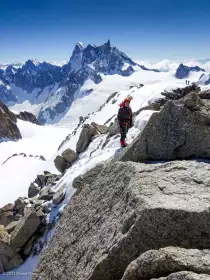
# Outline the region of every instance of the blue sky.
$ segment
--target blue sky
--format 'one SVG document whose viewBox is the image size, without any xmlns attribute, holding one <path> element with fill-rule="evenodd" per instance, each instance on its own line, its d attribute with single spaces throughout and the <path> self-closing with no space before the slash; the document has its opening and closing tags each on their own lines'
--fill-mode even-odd
<svg viewBox="0 0 210 280">
<path fill-rule="evenodd" d="M 209 34 L 210 20 L 210 0 L 204 0 L 131 0 L 36 0 L 32 1 L 28 0 L 1 0 L 0 9 L 0 63 L 19 61 L 24 61 L 30 58 L 37 58 L 38 60 L 57 61 L 68 60 L 76 42 L 81 40 L 86 45 L 89 43 L 99 45 L 110 39 L 112 44 L 125 52 L 133 58 L 153 60 L 170 59 L 186 59 L 196 58 L 201 59 L 210 57 L 210 38 Z"/>
</svg>

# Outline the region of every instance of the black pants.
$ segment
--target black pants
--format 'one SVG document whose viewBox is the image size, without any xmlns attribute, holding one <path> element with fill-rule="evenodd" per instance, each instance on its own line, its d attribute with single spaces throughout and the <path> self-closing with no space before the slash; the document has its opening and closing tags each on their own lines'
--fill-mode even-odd
<svg viewBox="0 0 210 280">
<path fill-rule="evenodd" d="M 120 127 L 121 139 L 120 138 L 121 141 L 126 139 L 126 137 L 128 130 L 128 126 L 126 125 L 124 125 Z"/>
</svg>

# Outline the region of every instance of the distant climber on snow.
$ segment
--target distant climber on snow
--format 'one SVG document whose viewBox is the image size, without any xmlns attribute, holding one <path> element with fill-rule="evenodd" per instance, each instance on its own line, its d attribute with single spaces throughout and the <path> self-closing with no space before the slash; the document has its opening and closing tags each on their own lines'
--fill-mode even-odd
<svg viewBox="0 0 210 280">
<path fill-rule="evenodd" d="M 120 139 L 121 147 L 126 147 L 127 145 L 125 139 L 126 141 L 126 136 L 129 129 L 130 128 L 131 128 L 133 124 L 132 123 L 132 111 L 130 105 L 130 103 L 132 99 L 131 97 L 127 97 L 120 105 L 120 108 L 118 112 L 118 120 L 120 128 L 121 137 Z"/>
</svg>

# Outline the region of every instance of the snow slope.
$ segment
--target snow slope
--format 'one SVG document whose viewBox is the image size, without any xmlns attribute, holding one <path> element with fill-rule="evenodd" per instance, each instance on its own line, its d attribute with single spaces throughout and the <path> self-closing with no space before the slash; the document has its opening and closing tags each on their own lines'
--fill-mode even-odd
<svg viewBox="0 0 210 280">
<path fill-rule="evenodd" d="M 73 103 L 69 111 L 65 115 L 59 122 L 60 125 L 75 125 L 78 121 L 79 115 L 84 117 L 98 110 L 98 109 L 107 99 L 112 93 L 117 92 L 119 93 L 119 98 L 115 105 L 110 107 L 104 115 L 103 119 L 103 123 L 110 118 L 112 114 L 116 113 L 119 104 L 127 94 L 135 90 L 127 91 L 132 86 L 139 86 L 139 84 L 144 84 L 145 86 L 135 93 L 135 102 L 133 102 L 133 110 L 135 111 L 141 107 L 146 105 L 148 99 L 156 97 L 160 97 L 160 93 L 165 89 L 169 90 L 177 87 L 181 87 L 185 86 L 185 81 L 179 80 L 174 77 L 174 71 L 166 72 L 152 72 L 144 71 L 140 69 L 136 68 L 134 73 L 128 77 L 123 77 L 119 75 L 103 76 L 103 81 L 99 84 L 95 84 L 90 80 L 87 81 L 82 88 L 81 91 L 86 92 L 91 90 L 91 93 L 87 95 L 82 98 L 77 98 Z M 200 76 L 200 73 L 191 73 L 189 79 L 190 82 L 197 82 Z M 100 122 L 100 119 L 96 118 L 95 122 Z"/>
<path fill-rule="evenodd" d="M 16 142 L 11 141 L 0 143 L 0 188 L 1 192 L 0 201 L 0 207 L 7 203 L 12 202 L 20 196 L 27 196 L 28 187 L 35 178 L 37 174 L 47 170 L 57 172 L 53 167 L 49 170 L 48 166 L 48 162 L 57 149 L 60 143 L 63 139 L 70 131 L 69 129 L 50 126 L 37 126 L 37 125 L 19 120 L 18 125 L 23 139 Z M 40 155 L 44 156 L 47 161 L 42 161 L 36 158 L 17 156 L 10 159 L 4 164 L 1 164 L 9 157 L 15 154 L 19 154 L 24 153 L 29 156 L 30 154 L 34 156 Z"/>
</svg>

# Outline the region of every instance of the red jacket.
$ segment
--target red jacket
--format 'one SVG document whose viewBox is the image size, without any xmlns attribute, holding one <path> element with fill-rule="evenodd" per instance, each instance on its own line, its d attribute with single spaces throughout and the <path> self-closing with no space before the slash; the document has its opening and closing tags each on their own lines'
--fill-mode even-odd
<svg viewBox="0 0 210 280">
<path fill-rule="evenodd" d="M 122 128 L 122 126 L 128 126 L 129 128 L 132 127 L 132 109 L 130 107 L 126 107 L 123 101 L 120 105 L 120 108 L 118 112 L 118 117 L 117 115 L 119 124 Z"/>
</svg>

